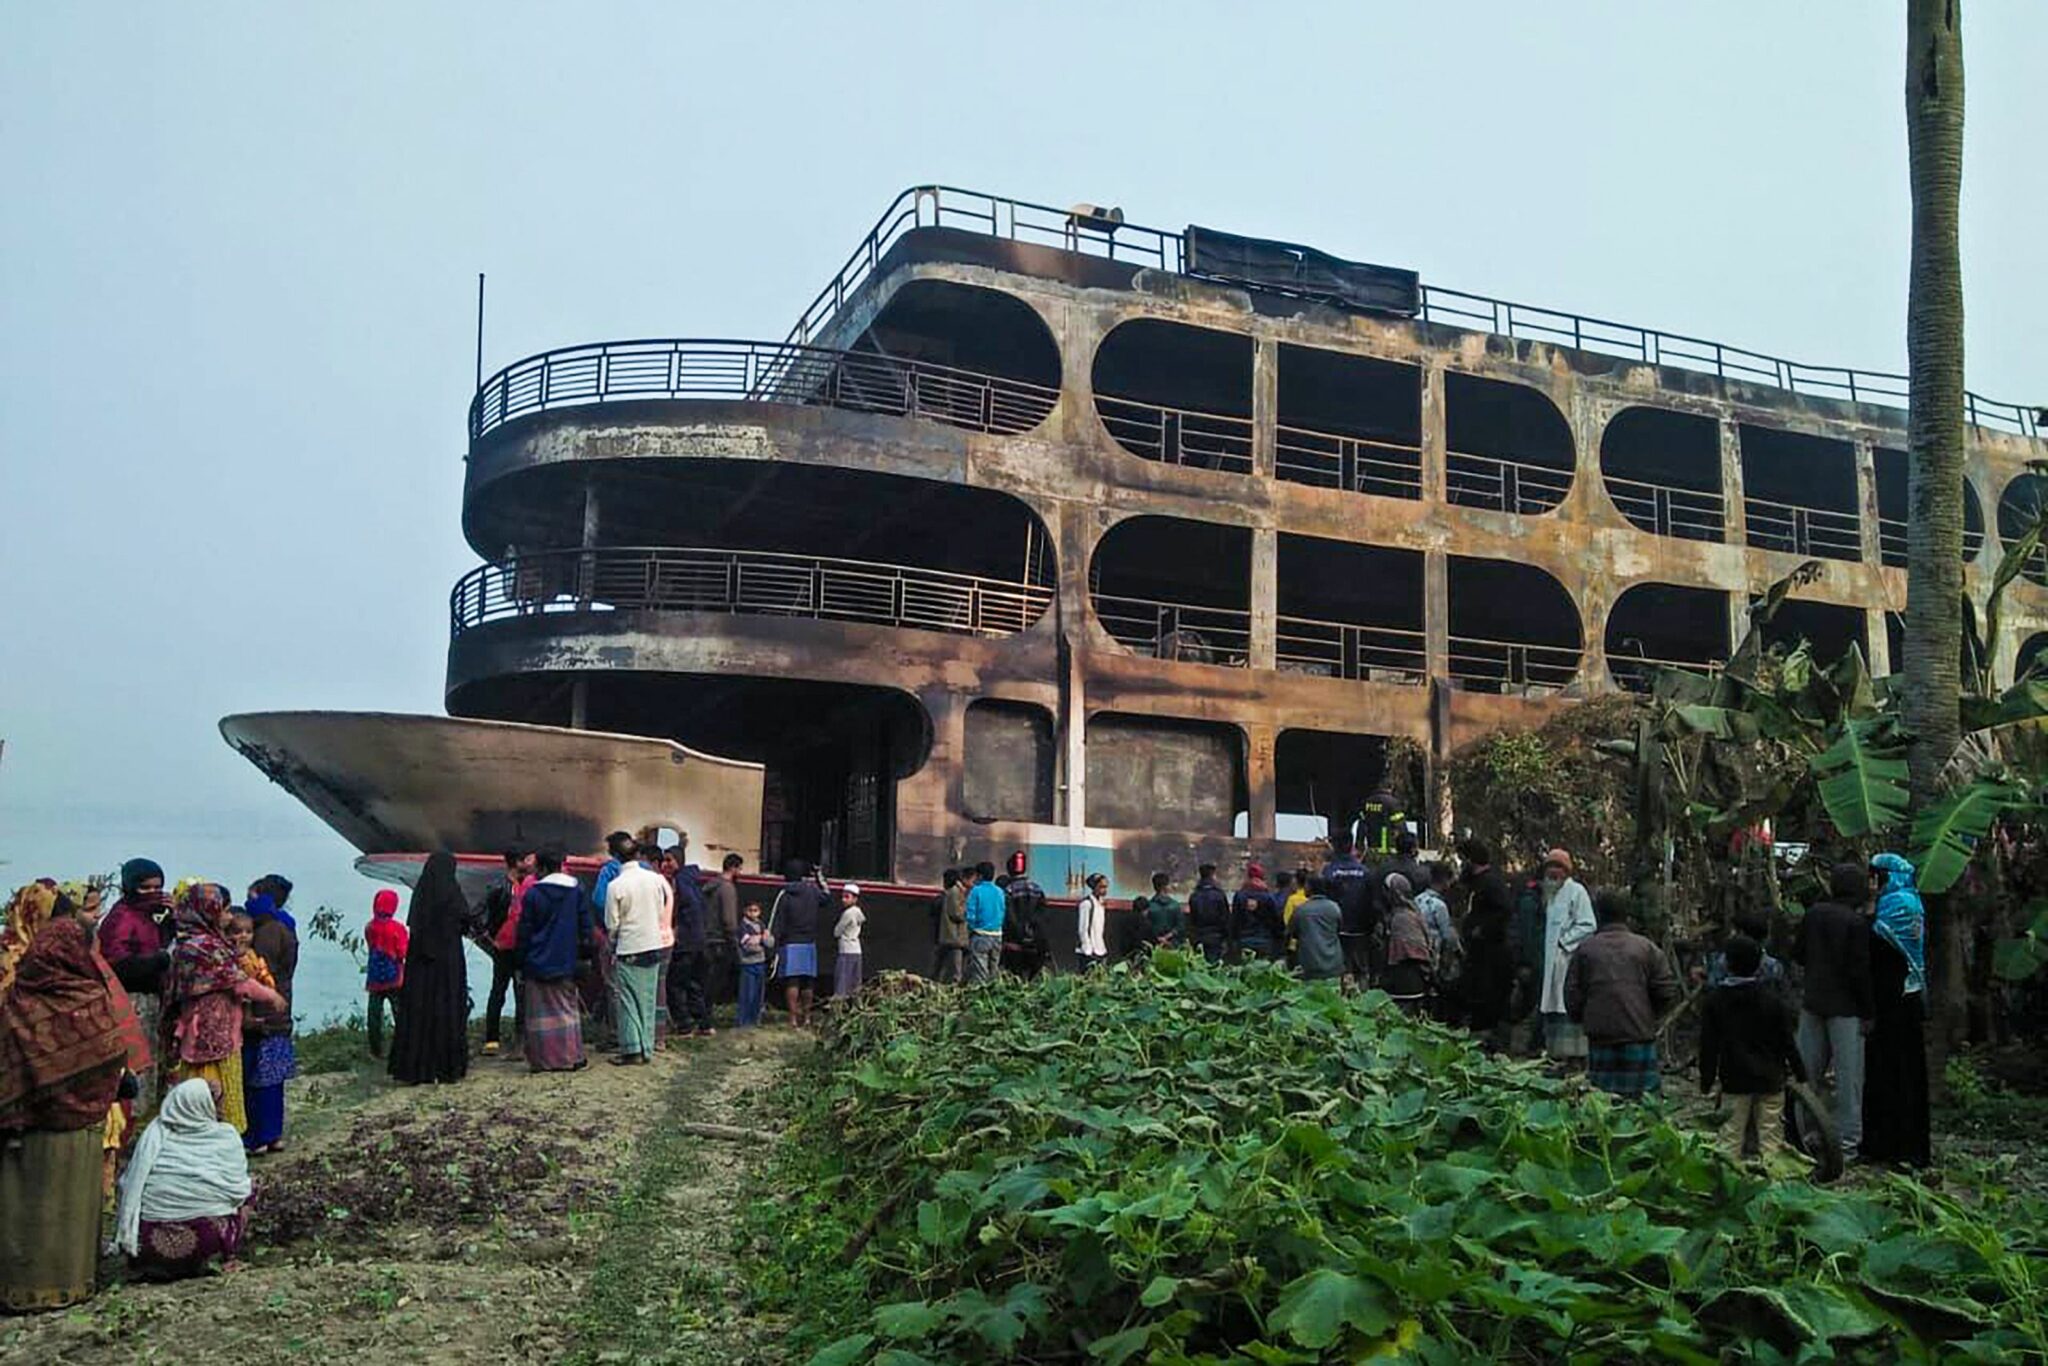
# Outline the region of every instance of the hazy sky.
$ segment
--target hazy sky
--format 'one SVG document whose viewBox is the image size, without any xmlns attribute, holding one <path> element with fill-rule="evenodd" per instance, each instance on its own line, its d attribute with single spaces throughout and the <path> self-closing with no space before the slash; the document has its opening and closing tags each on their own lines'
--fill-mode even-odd
<svg viewBox="0 0 2048 1366">
<path fill-rule="evenodd" d="M 1428 281 L 1726 340 L 1808 362 L 1902 368 L 1907 225 L 1901 0 L 1693 4 L 845 4 L 8 4 L 0 7 L 0 493 L 6 616 L 0 635 L 0 856 L 23 875 L 197 839 L 249 841 L 248 873 L 320 828 L 219 741 L 220 714 L 272 707 L 440 710 L 449 585 L 474 562 L 457 525 L 476 271 L 491 274 L 486 367 L 555 345 L 623 336 L 779 336 L 900 187 L 935 180 L 1058 204 L 1094 200 L 1165 228 L 1199 222 L 1418 269 Z M 1969 104 L 1964 223 L 1970 385 L 1995 398 L 2048 401 L 2048 175 L 2048 4 L 1969 0 L 1965 17 Z"/>
</svg>

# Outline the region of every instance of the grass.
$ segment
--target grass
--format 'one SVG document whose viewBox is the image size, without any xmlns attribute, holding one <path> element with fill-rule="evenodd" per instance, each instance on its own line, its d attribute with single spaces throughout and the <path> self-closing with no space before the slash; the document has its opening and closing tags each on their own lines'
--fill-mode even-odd
<svg viewBox="0 0 2048 1366">
<path fill-rule="evenodd" d="M 592 1275 L 571 1320 L 573 1363 L 662 1361 L 697 1366 L 728 1366 L 744 1358 L 745 1333 L 733 1320 L 738 1287 L 730 1267 L 728 1227 L 703 1215 L 728 1206 L 731 1192 L 714 1173 L 708 1202 L 690 1198 L 707 1190 L 705 1140 L 684 1134 L 681 1124 L 698 1118 L 726 1118 L 707 1114 L 707 1099 L 745 1058 L 729 1046 L 696 1049 L 690 1068 L 672 1083 L 664 1112 L 642 1140 L 622 1188 L 611 1203 Z"/>
</svg>

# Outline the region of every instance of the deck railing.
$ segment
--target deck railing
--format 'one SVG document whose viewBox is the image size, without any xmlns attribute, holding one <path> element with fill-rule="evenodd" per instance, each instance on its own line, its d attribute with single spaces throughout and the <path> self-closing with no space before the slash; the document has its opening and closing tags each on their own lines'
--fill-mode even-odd
<svg viewBox="0 0 2048 1366">
<path fill-rule="evenodd" d="M 1310 485 L 1413 500 L 1422 498 L 1420 447 L 1416 445 L 1334 433 L 1280 424 L 1275 432 L 1275 473 L 1279 479 Z"/>
<path fill-rule="evenodd" d="M 1036 623 L 1054 597 L 1052 587 L 915 567 L 751 550 L 662 547 L 551 551 L 517 556 L 472 570 L 455 584 L 450 601 L 452 637 L 493 621 L 553 614 L 651 610 L 793 617 L 856 622 L 985 637 L 1009 636 Z"/>
<path fill-rule="evenodd" d="M 1170 407 L 1097 394 L 1096 405 L 1104 427 L 1121 447 L 1143 458 L 1165 463 L 1242 474 L 1252 473 L 1253 423 L 1247 418 Z"/>
<path fill-rule="evenodd" d="M 1725 500 L 1722 494 L 1621 478 L 1610 474 L 1603 477 L 1608 493 L 1626 520 L 1637 528 L 1662 536 L 1717 542 L 1725 536 Z"/>
<path fill-rule="evenodd" d="M 1279 670 L 1345 679 L 1420 685 L 1427 675 L 1424 633 L 1420 630 L 1280 616 L 1277 620 L 1277 663 Z"/>
<path fill-rule="evenodd" d="M 1507 691 L 1524 688 L 1559 689 L 1571 683 L 1578 672 L 1581 650 L 1576 647 L 1497 640 L 1452 634 L 1449 641 L 1449 676 L 1458 682 L 1480 689 Z"/>
<path fill-rule="evenodd" d="M 1809 395 L 1896 408 L 1906 407 L 1908 387 L 1905 374 L 1800 363 L 1703 339 L 1426 284 L 1422 285 L 1420 315 L 1424 321 L 1561 345 L 1638 362 L 1680 368 Z M 903 235 L 919 228 L 954 227 L 995 238 L 1048 246 L 1180 273 L 1185 268 L 1182 233 L 1076 216 L 1067 210 L 949 186 L 927 185 L 902 191 L 837 273 L 807 306 L 788 335 L 791 342 L 807 343 L 820 335 Z M 1965 394 L 1966 419 L 1975 425 L 2034 437 L 2043 434 L 2038 408 Z"/>
<path fill-rule="evenodd" d="M 612 402 L 689 398 L 768 401 L 925 419 L 973 431 L 1012 435 L 1035 428 L 1056 405 L 1060 390 L 1019 380 L 872 353 L 726 339 L 624 341 L 558 349 L 523 359 L 492 376 L 477 393 L 470 408 L 470 439 L 474 443 L 514 418 L 554 408 Z"/>
<path fill-rule="evenodd" d="M 1531 515 L 1546 512 L 1560 505 L 1569 494 L 1574 476 L 1574 471 L 1507 458 L 1448 452 L 1446 456 L 1446 500 L 1453 504 Z"/>
<path fill-rule="evenodd" d="M 1214 608 L 1097 593 L 1091 595 L 1096 615 L 1110 635 L 1129 650 L 1161 659 L 1243 668 L 1250 667 L 1250 611 Z"/>
<path fill-rule="evenodd" d="M 1855 514 L 1746 496 L 1744 502 L 1748 544 L 1756 547 L 1795 554 L 1859 562 L 1863 557 L 1859 520 Z"/>
<path fill-rule="evenodd" d="M 1672 669 L 1695 673 L 1716 674 L 1725 666 L 1725 660 L 1676 659 L 1641 655 L 1617 655 L 1611 652 L 1608 657 L 1609 669 L 1617 685 L 1625 690 L 1637 692 L 1650 692 L 1656 676 L 1661 670 Z"/>
<path fill-rule="evenodd" d="M 1881 517 L 1879 521 L 1880 562 L 1884 567 L 1905 568 L 1909 562 L 1909 524 L 1906 519 Z M 1966 526 L 1963 539 L 1962 557 L 1967 563 L 1976 560 L 1983 549 L 1986 534 L 1980 529 L 1971 529 Z"/>
</svg>

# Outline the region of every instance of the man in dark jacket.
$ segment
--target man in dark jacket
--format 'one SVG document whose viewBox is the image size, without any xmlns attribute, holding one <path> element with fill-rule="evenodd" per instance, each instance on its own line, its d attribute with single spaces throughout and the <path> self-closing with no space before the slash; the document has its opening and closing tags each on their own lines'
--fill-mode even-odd
<svg viewBox="0 0 2048 1366">
<path fill-rule="evenodd" d="M 1727 976 L 1705 998 L 1699 1048 L 1700 1090 L 1710 1095 L 1718 1082 L 1731 1111 L 1722 1136 L 1729 1156 L 1740 1162 L 1753 1138 L 1759 1159 L 1767 1163 L 1780 1149 L 1784 1092 L 1788 1074 L 1804 1079 L 1805 1069 L 1794 1035 L 1794 1014 L 1781 991 L 1759 976 L 1763 955 L 1759 942 L 1745 935 L 1734 935 L 1725 946 Z"/>
<path fill-rule="evenodd" d="M 1481 1035 L 1493 1036 L 1506 1018 L 1514 977 L 1510 936 L 1514 907 L 1505 879 L 1494 865 L 1492 851 L 1484 842 L 1473 838 L 1462 843 L 1460 851 L 1465 863 L 1461 881 L 1468 894 L 1468 908 L 1461 934 L 1467 956 L 1462 986 L 1469 1027 Z M 1505 1045 L 1505 1039 L 1494 1039 L 1496 1046 Z"/>
<path fill-rule="evenodd" d="M 1003 958 L 1005 968 L 1028 981 L 1044 971 L 1050 959 L 1050 946 L 1043 919 L 1046 898 L 1042 888 L 1029 876 L 1027 854 L 1019 849 L 1010 857 L 1008 882 L 1003 887 L 1005 901 Z"/>
<path fill-rule="evenodd" d="M 1844 1161 L 1855 1159 L 1862 1139 L 1863 1043 L 1875 1018 L 1875 994 L 1870 965 L 1871 928 L 1865 910 L 1871 898 L 1868 870 L 1861 863 L 1845 862 L 1834 866 L 1830 881 L 1831 898 L 1806 910 L 1792 954 L 1805 968 L 1804 993 L 1798 1027 L 1798 1042 L 1807 1078 L 1818 1083 L 1832 1061 L 1834 1067 L 1836 1120 Z"/>
<path fill-rule="evenodd" d="M 741 911 L 737 880 L 745 859 L 735 852 L 724 855 L 718 877 L 703 884 L 710 913 L 707 921 L 708 971 L 707 999 L 712 1006 L 737 1000 L 738 957 L 737 952 Z"/>
<path fill-rule="evenodd" d="M 1564 989 L 1567 1016 L 1585 1029 L 1588 1046 L 1587 1079 L 1596 1087 L 1631 1099 L 1661 1088 L 1656 1039 L 1662 1016 L 1681 996 L 1676 977 L 1663 951 L 1652 941 L 1632 931 L 1627 924 L 1628 903 L 1621 893 L 1603 889 L 1593 900 L 1598 929 L 1571 953 Z"/>
<path fill-rule="evenodd" d="M 1336 903 L 1340 912 L 1341 933 L 1347 973 L 1362 987 L 1371 981 L 1371 942 L 1378 925 L 1374 912 L 1371 872 L 1353 853 L 1349 835 L 1340 833 L 1332 838 L 1333 857 L 1324 867 L 1321 876 L 1325 886 L 1324 895 Z"/>
<path fill-rule="evenodd" d="M 830 892 L 806 860 L 792 859 L 785 867 L 786 881 L 770 911 L 768 928 L 776 943 L 776 971 L 785 983 L 786 998 L 792 1024 L 800 1028 L 808 1025 L 818 970 L 817 944 L 820 926 L 831 902 Z"/>
<path fill-rule="evenodd" d="M 672 1026 L 678 1036 L 710 1037 L 714 1034 L 709 991 L 712 912 L 704 897 L 700 870 L 695 864 L 684 864 L 673 875 L 674 898 L 673 923 L 674 939 L 666 987 L 668 1011 Z"/>
<path fill-rule="evenodd" d="M 520 847 L 509 847 L 503 851 L 504 875 L 485 895 L 480 907 L 479 932 L 473 939 L 492 961 L 492 975 L 485 1008 L 483 1054 L 491 1057 L 501 1052 L 502 1013 L 509 991 L 514 1006 L 514 1049 L 524 1041 L 524 1000 L 517 986 L 516 948 L 498 946 L 498 940 L 512 914 L 515 894 L 535 876 L 534 851 Z"/>
<path fill-rule="evenodd" d="M 1238 952 L 1247 958 L 1272 959 L 1280 956 L 1285 940 L 1285 930 L 1280 901 L 1273 890 L 1266 885 L 1264 868 L 1257 863 L 1248 863 L 1244 882 L 1231 899 L 1230 916 L 1230 937 Z"/>
<path fill-rule="evenodd" d="M 1181 944 L 1185 932 L 1181 904 L 1169 891 L 1171 880 L 1168 874 L 1159 871 L 1152 876 L 1153 893 L 1145 906 L 1144 943 L 1154 947 L 1172 947 Z"/>
<path fill-rule="evenodd" d="M 1231 899 L 1218 883 L 1216 865 L 1205 863 L 1198 867 L 1198 881 L 1187 902 L 1188 935 L 1191 943 L 1212 963 L 1221 962 L 1228 951 L 1231 919 Z"/>
</svg>

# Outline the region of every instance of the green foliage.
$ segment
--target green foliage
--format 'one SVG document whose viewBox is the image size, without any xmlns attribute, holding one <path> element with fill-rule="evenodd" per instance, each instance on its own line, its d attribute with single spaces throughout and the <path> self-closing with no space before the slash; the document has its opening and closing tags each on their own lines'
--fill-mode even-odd
<svg viewBox="0 0 2048 1366">
<path fill-rule="evenodd" d="M 1902 1177 L 1847 1193 L 1765 1182 L 1651 1105 L 1618 1104 L 1524 1064 L 1494 1059 L 1438 1025 L 1399 1014 L 1384 998 L 1303 986 L 1273 965 L 1224 970 L 1163 952 L 1144 973 L 1116 970 L 971 990 L 873 993 L 837 1020 L 776 1159 L 775 1198 L 756 1203 L 750 1237 L 769 1259 L 752 1280 L 772 1305 L 802 1317 L 790 1346 L 817 1366 L 1014 1360 L 1307 1363 L 1385 1356 L 1414 1361 L 1835 1360 L 2011 1359 L 2048 1350 L 2035 1250 L 2044 1209 L 2014 1197 L 1976 1208 Z"/>
<path fill-rule="evenodd" d="M 1854 839 L 1887 830 L 1904 819 L 1909 799 L 1904 745 L 1889 717 L 1846 718 L 1838 725 L 1828 746 L 1809 761 L 1819 797 L 1839 835 Z"/>
<path fill-rule="evenodd" d="M 1946 892 L 1960 879 L 1974 854 L 1976 843 L 1986 835 L 1997 818 L 2025 800 L 2025 790 L 2013 784 L 1980 780 L 1971 783 L 1921 813 L 1913 824 L 1911 839 L 1921 893 L 1934 896 Z"/>
<path fill-rule="evenodd" d="M 2024 982 L 2048 965 L 2048 901 L 2035 903 L 2027 909 L 2031 912 L 2026 928 L 2019 937 L 1998 942 L 1994 949 L 1993 972 L 2007 982 Z"/>
</svg>

